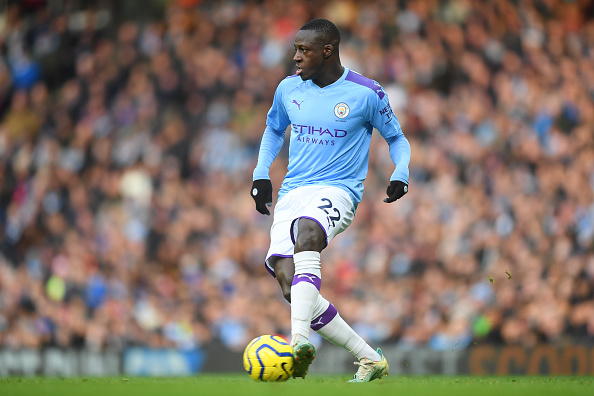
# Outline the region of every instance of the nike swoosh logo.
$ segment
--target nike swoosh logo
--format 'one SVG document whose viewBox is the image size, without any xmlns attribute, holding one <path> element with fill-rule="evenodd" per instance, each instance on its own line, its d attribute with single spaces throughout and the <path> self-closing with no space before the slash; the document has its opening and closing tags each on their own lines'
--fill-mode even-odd
<svg viewBox="0 0 594 396">
<path fill-rule="evenodd" d="M 286 368 L 285 366 L 287 365 L 287 362 L 283 362 L 281 365 L 282 370 L 286 373 L 288 374 L 286 375 L 290 375 L 290 374 Z"/>
</svg>

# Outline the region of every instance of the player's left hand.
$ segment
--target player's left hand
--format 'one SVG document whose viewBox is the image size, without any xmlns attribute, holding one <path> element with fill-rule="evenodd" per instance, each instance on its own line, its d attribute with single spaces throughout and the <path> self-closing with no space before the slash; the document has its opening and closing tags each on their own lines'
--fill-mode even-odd
<svg viewBox="0 0 594 396">
<path fill-rule="evenodd" d="M 387 188 L 386 192 L 389 197 L 384 199 L 384 202 L 389 203 L 393 202 L 399 199 L 405 195 L 408 191 L 408 185 L 401 181 L 396 180 L 390 182 L 390 184 Z"/>
</svg>

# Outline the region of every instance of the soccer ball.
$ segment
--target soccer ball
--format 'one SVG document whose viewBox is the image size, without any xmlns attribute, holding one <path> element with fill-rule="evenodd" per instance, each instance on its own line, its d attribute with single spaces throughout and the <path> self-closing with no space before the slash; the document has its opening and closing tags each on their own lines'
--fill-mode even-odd
<svg viewBox="0 0 594 396">
<path fill-rule="evenodd" d="M 280 382 L 285 381 L 292 375 L 294 368 L 293 352 L 291 346 L 281 337 L 274 335 L 263 335 L 252 340 L 245 349 L 243 356 L 243 361 L 244 367 L 248 374 L 256 381 L 273 382 Z"/>
</svg>

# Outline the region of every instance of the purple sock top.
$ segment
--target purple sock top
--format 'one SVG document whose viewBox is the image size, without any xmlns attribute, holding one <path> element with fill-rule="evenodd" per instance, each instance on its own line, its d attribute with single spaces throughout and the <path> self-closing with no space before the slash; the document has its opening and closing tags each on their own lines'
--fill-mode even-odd
<svg viewBox="0 0 594 396">
<path fill-rule="evenodd" d="M 321 286 L 321 279 L 317 276 L 313 274 L 305 273 L 303 274 L 299 274 L 294 276 L 292 284 L 294 286 L 299 283 L 301 282 L 305 282 L 310 283 L 316 287 L 318 291 L 320 290 Z"/>
<path fill-rule="evenodd" d="M 322 328 L 329 323 L 337 315 L 337 311 L 335 307 L 330 303 L 328 308 L 319 316 L 312 320 L 310 328 L 316 331 Z"/>
</svg>

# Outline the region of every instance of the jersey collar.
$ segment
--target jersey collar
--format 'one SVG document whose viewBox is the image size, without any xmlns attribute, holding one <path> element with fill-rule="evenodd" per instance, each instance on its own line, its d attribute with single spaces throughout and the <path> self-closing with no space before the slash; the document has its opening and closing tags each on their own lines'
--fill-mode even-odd
<svg viewBox="0 0 594 396">
<path fill-rule="evenodd" d="M 328 85 L 322 88 L 313 83 L 313 80 L 309 80 L 309 82 L 313 88 L 314 88 L 320 92 L 320 93 L 329 89 L 336 86 L 340 85 L 346 78 L 348 74 L 350 69 L 345 66 L 342 67 L 344 67 L 344 71 L 340 78 L 331 84 Z"/>
</svg>

